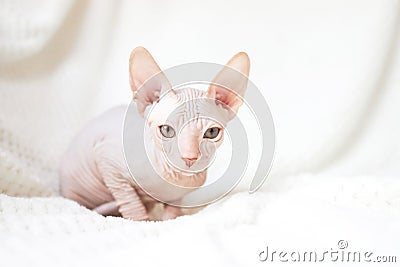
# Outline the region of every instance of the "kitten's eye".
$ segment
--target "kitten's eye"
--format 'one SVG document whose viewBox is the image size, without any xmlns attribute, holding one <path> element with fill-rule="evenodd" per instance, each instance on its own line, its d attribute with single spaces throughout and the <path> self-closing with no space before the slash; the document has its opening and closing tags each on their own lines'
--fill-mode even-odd
<svg viewBox="0 0 400 267">
<path fill-rule="evenodd" d="M 167 138 L 171 138 L 175 136 L 175 131 L 171 126 L 167 125 L 163 125 L 159 126 L 160 131 L 163 136 Z"/>
<path fill-rule="evenodd" d="M 206 130 L 208 131 L 205 132 L 203 137 L 208 139 L 212 139 L 216 138 L 219 134 L 220 130 L 221 129 L 217 127 L 213 127 Z"/>
</svg>

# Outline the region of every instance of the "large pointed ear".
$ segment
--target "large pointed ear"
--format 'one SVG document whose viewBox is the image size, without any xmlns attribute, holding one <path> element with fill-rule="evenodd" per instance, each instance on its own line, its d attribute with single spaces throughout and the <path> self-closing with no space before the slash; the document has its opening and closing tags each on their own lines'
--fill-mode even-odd
<svg viewBox="0 0 400 267">
<path fill-rule="evenodd" d="M 249 71 L 250 69 L 250 61 L 248 56 L 245 52 L 240 52 L 231 58 L 225 66 L 217 75 L 213 80 L 212 84 L 208 87 L 207 97 L 215 99 L 230 107 L 231 110 L 237 113 L 239 108 L 243 103 L 242 97 L 244 97 L 245 92 L 247 88 Z"/>
<path fill-rule="evenodd" d="M 147 106 L 158 100 L 161 95 L 171 89 L 171 86 L 164 73 L 162 73 L 159 67 L 149 52 L 144 47 L 136 47 L 131 53 L 129 63 L 130 85 L 133 92 L 133 97 L 137 104 L 139 112 L 142 116 Z"/>
</svg>

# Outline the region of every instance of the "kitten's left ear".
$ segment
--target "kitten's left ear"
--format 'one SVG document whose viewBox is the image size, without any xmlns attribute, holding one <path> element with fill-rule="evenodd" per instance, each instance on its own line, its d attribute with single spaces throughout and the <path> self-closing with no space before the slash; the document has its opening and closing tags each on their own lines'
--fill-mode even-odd
<svg viewBox="0 0 400 267">
<path fill-rule="evenodd" d="M 171 86 L 166 76 L 161 70 L 149 52 L 144 47 L 136 47 L 131 53 L 129 63 L 130 85 L 133 92 L 133 97 L 137 104 L 139 112 L 142 116 L 147 106 L 158 100 L 161 95 L 171 89 Z"/>
<path fill-rule="evenodd" d="M 225 66 L 217 75 L 214 79 L 212 84 L 208 87 L 207 97 L 216 99 L 221 102 L 228 106 L 236 113 L 243 102 L 241 98 L 244 97 L 245 92 L 247 88 L 249 71 L 250 69 L 250 61 L 248 56 L 245 52 L 240 52 L 231 58 L 229 62 Z M 240 97 L 236 96 L 239 95 Z"/>
</svg>

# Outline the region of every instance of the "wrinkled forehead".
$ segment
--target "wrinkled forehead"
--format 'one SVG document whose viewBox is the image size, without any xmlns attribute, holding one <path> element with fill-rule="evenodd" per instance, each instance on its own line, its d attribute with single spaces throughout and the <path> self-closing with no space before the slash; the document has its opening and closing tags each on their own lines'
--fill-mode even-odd
<svg viewBox="0 0 400 267">
<path fill-rule="evenodd" d="M 220 105 L 217 104 L 215 99 L 208 98 L 205 91 L 189 88 L 183 88 L 175 91 L 175 94 L 171 93 L 164 96 L 153 106 L 148 115 L 148 119 L 151 123 L 166 124 L 173 126 L 178 126 L 182 127 L 183 125 L 192 126 L 197 124 L 197 127 L 205 127 L 214 124 L 218 124 L 224 127 L 228 120 L 228 111 Z"/>
</svg>

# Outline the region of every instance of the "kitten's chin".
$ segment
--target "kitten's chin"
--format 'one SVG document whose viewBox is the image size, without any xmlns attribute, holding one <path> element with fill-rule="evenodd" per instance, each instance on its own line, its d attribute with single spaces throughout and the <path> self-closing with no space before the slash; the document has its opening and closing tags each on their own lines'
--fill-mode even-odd
<svg viewBox="0 0 400 267">
<path fill-rule="evenodd" d="M 194 176 L 205 172 L 203 171 L 206 171 L 206 168 L 202 169 L 196 169 L 194 168 L 190 169 L 182 168 L 169 164 L 170 168 L 173 172 L 182 176 L 188 177 L 190 176 Z"/>
<path fill-rule="evenodd" d="M 184 176 L 192 176 L 196 174 L 200 173 L 202 172 L 190 172 L 180 171 L 180 174 Z"/>
<path fill-rule="evenodd" d="M 172 168 L 173 170 L 178 173 L 184 176 L 192 176 L 200 173 L 204 171 L 205 170 L 197 171 L 193 171 L 180 169 L 173 167 Z"/>
</svg>

